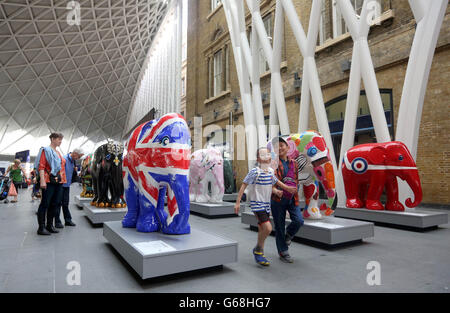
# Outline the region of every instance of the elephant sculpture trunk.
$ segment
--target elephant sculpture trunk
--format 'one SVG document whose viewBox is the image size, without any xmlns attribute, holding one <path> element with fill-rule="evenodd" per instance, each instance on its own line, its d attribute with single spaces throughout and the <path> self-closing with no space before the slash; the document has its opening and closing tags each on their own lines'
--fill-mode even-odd
<svg viewBox="0 0 450 313">
<path fill-rule="evenodd" d="M 416 207 L 421 203 L 423 194 L 422 195 L 422 190 L 418 170 L 411 170 L 407 175 L 405 179 L 404 179 L 408 184 L 414 194 L 414 200 L 413 202 L 411 198 L 407 198 L 405 201 L 405 205 L 410 208 Z"/>
</svg>

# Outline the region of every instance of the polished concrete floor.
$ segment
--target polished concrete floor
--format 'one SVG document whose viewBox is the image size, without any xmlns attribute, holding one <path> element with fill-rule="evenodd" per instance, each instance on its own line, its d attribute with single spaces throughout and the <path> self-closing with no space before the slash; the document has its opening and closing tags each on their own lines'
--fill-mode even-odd
<svg viewBox="0 0 450 313">
<path fill-rule="evenodd" d="M 239 242 L 238 263 L 224 265 L 221 269 L 202 271 L 143 281 L 109 244 L 103 237 L 101 227 L 93 227 L 81 211 L 71 202 L 71 210 L 76 227 L 67 227 L 58 234 L 47 236 L 37 236 L 36 212 L 39 202 L 30 203 L 30 191 L 20 190 L 18 203 L 0 204 L 0 292 L 178 292 L 223 292 L 227 293 L 256 292 L 450 292 L 450 224 L 442 225 L 436 230 L 420 232 L 375 226 L 375 237 L 354 244 L 331 249 L 293 241 L 290 251 L 295 261 L 292 265 L 281 262 L 277 257 L 274 236 L 269 237 L 266 243 L 266 256 L 272 260 L 271 267 L 265 268 L 255 265 L 251 252 L 256 240 L 256 233 L 240 222 L 240 217 L 209 219 L 193 215 L 190 219 L 191 226 L 209 232 L 229 237 Z M 366 280 L 371 271 L 366 268 L 370 261 L 377 261 L 380 265 L 381 285 L 369 286 Z M 73 268 L 67 268 L 70 261 L 76 261 L 80 266 L 80 285 L 69 285 L 67 280 Z M 79 192 L 79 187 L 73 184 L 71 199 Z"/>
</svg>

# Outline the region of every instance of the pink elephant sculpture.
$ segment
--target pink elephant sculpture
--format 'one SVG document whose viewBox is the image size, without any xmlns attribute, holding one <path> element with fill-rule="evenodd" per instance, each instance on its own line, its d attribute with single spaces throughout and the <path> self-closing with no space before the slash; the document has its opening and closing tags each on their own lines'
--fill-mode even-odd
<svg viewBox="0 0 450 313">
<path fill-rule="evenodd" d="M 223 167 L 224 161 L 221 153 L 218 149 L 211 147 L 195 151 L 192 155 L 190 167 L 190 187 L 189 191 L 190 195 L 190 201 L 195 202 L 204 203 L 208 202 L 215 203 L 219 203 L 223 201 L 224 189 L 224 172 Z M 211 194 L 209 194 L 208 187 L 209 182 L 211 185 Z"/>
</svg>

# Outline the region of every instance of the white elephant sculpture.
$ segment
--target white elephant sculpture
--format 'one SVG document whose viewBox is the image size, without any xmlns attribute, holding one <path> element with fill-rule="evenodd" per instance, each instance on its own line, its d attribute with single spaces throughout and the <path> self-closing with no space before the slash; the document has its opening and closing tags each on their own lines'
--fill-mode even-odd
<svg viewBox="0 0 450 313">
<path fill-rule="evenodd" d="M 190 188 L 189 190 L 191 202 L 206 203 L 208 202 L 213 203 L 220 203 L 223 201 L 224 189 L 224 172 L 223 167 L 224 161 L 221 153 L 218 149 L 211 147 L 195 151 L 192 156 L 190 167 Z M 209 182 L 211 185 L 211 194 L 209 194 L 208 187 Z"/>
</svg>

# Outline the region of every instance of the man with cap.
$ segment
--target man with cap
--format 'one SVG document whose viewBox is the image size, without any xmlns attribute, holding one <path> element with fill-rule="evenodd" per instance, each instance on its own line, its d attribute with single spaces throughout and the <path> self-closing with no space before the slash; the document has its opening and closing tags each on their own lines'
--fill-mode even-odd
<svg viewBox="0 0 450 313">
<path fill-rule="evenodd" d="M 272 190 L 271 208 L 276 235 L 276 243 L 278 252 L 281 260 L 291 264 L 293 260 L 288 251 L 292 239 L 304 223 L 299 203 L 299 199 L 298 192 L 293 194 L 286 191 L 278 189 L 274 186 Z M 299 173 L 298 166 L 296 161 L 288 157 L 289 146 L 285 140 L 281 137 L 277 137 L 272 140 L 272 149 L 278 156 L 278 167 L 275 171 L 276 177 L 285 184 L 289 186 L 299 186 L 298 177 Z M 285 228 L 286 212 L 289 212 L 291 223 Z"/>
</svg>

